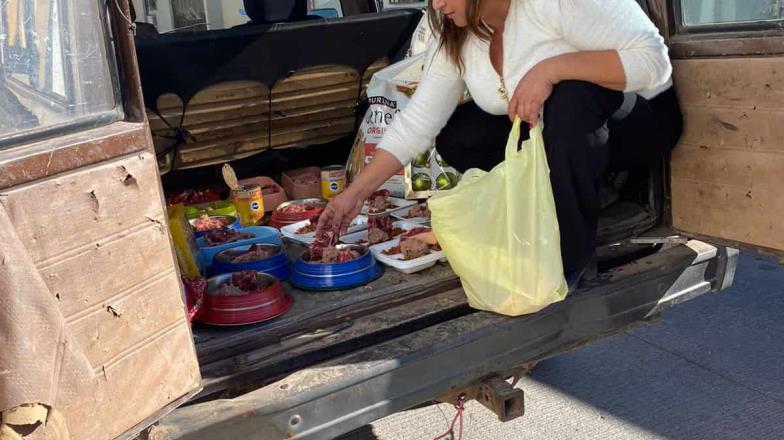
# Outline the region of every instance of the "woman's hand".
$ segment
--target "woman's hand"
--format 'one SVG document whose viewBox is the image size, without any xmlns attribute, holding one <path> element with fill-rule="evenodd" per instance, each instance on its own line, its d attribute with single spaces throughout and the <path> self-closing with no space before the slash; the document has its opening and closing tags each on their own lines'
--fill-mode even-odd
<svg viewBox="0 0 784 440">
<path fill-rule="evenodd" d="M 359 195 L 349 189 L 333 198 L 327 205 L 319 218 L 317 230 L 319 230 L 330 225 L 336 229 L 346 229 L 351 222 L 360 212 L 363 205 L 364 201 Z"/>
<path fill-rule="evenodd" d="M 545 102 L 550 96 L 557 81 L 553 79 L 547 59 L 533 66 L 519 82 L 509 103 L 508 112 L 510 120 L 514 121 L 515 117 L 519 117 L 523 121 L 527 122 L 531 127 L 535 126 Z"/>
</svg>

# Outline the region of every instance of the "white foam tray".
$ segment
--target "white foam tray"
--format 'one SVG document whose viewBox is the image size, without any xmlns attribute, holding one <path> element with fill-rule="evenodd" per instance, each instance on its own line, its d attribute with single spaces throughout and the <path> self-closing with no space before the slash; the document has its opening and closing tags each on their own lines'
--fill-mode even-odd
<svg viewBox="0 0 784 440">
<path fill-rule="evenodd" d="M 405 221 L 416 223 L 422 225 L 429 225 L 431 220 L 429 217 L 416 217 L 408 218 L 410 217 L 405 217 L 408 213 L 409 209 L 396 211 L 390 215 L 395 218 L 400 220 Z M 411 205 L 412 208 L 415 205 Z"/>
<path fill-rule="evenodd" d="M 410 260 L 402 260 L 403 254 L 386 255 L 382 252 L 399 245 L 399 237 L 393 240 L 375 245 L 370 247 L 371 252 L 378 261 L 399 271 L 408 274 L 415 273 L 429 268 L 433 266 L 439 261 L 446 261 L 446 256 L 443 251 L 432 251 L 428 254 L 418 258 Z"/>
<path fill-rule="evenodd" d="M 367 228 L 361 231 L 345 235 L 340 238 L 340 242 L 347 244 L 360 244 L 367 245 L 368 237 L 368 232 Z M 393 227 L 398 227 L 407 231 L 411 230 L 418 227 L 422 227 L 422 225 L 415 223 L 407 221 L 397 221 L 393 223 Z"/>
<path fill-rule="evenodd" d="M 418 202 L 415 200 L 409 200 L 393 197 L 389 197 L 388 200 L 389 203 L 396 206 L 387 210 L 383 212 L 368 214 L 368 206 L 366 201 L 362 208 L 361 214 L 368 215 L 372 215 L 377 216 L 386 215 L 411 207 Z"/>
<path fill-rule="evenodd" d="M 281 234 L 288 239 L 305 245 L 309 245 L 315 240 L 315 231 L 305 234 L 297 234 L 297 231 L 303 227 L 310 224 L 310 220 L 306 220 L 288 225 L 281 228 Z M 355 234 L 367 229 L 368 221 L 367 217 L 363 215 L 358 215 L 352 222 L 347 230 L 347 234 L 346 236 Z M 364 236 L 367 236 L 366 231 Z"/>
</svg>

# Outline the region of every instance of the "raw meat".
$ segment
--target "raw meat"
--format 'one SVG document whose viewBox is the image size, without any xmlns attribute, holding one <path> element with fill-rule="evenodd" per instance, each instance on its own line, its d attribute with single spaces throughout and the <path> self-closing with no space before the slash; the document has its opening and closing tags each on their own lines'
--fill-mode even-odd
<svg viewBox="0 0 784 440">
<path fill-rule="evenodd" d="M 302 204 L 292 204 L 282 208 L 278 209 L 278 213 L 279 212 L 283 214 L 298 214 L 316 209 L 314 205 L 306 203 Z"/>
<path fill-rule="evenodd" d="M 406 232 L 404 229 L 393 226 L 394 220 L 387 216 L 370 216 L 368 220 L 368 241 L 370 245 L 372 245 L 387 241 L 397 236 Z"/>
<path fill-rule="evenodd" d="M 209 216 L 208 214 L 203 214 L 196 219 L 194 223 L 194 229 L 197 231 L 206 231 L 219 228 L 226 226 L 225 222 L 218 218 Z"/>
<path fill-rule="evenodd" d="M 233 273 L 229 282 L 221 286 L 216 293 L 218 296 L 239 296 L 262 291 L 270 286 L 267 284 L 258 284 L 257 271 L 242 271 Z"/>
<path fill-rule="evenodd" d="M 217 229 L 213 229 L 205 233 L 204 238 L 205 244 L 208 246 L 214 246 L 228 243 L 232 243 L 240 240 L 249 239 L 255 236 L 251 233 L 242 233 L 227 227 L 222 227 Z"/>
<path fill-rule="evenodd" d="M 384 242 L 390 239 L 389 235 L 382 229 L 378 228 L 371 228 L 368 232 L 368 242 L 372 245 Z"/>
<path fill-rule="evenodd" d="M 415 239 L 408 239 L 400 242 L 400 250 L 403 254 L 405 260 L 409 260 L 417 258 L 426 255 L 430 252 L 430 246 L 426 243 L 422 241 Z"/>
<path fill-rule="evenodd" d="M 170 197 L 168 203 L 172 205 L 181 203 L 187 205 L 197 204 L 211 202 L 219 200 L 221 196 L 211 189 L 198 190 L 186 189 L 179 193 Z"/>
<path fill-rule="evenodd" d="M 320 214 L 314 216 L 309 219 L 309 224 L 304 226 L 298 230 L 297 229 L 296 234 L 307 234 L 315 231 L 320 217 Z"/>
<path fill-rule="evenodd" d="M 429 209 L 426 203 L 418 204 L 409 209 L 408 214 L 407 212 L 406 218 L 430 218 L 431 214 Z"/>
<path fill-rule="evenodd" d="M 228 261 L 232 263 L 239 263 L 256 261 L 271 257 L 275 254 L 274 250 L 260 246 L 256 244 L 252 244 L 246 251 L 230 251 L 226 253 L 229 254 Z"/>
<path fill-rule="evenodd" d="M 388 198 L 390 194 L 388 190 L 380 190 L 373 193 L 368 199 L 368 213 L 380 213 L 385 211 L 389 208 Z"/>
</svg>

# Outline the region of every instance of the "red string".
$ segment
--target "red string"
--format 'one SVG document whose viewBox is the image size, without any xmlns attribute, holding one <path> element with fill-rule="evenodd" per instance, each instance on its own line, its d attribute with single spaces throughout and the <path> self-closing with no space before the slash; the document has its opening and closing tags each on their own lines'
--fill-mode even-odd
<svg viewBox="0 0 784 440">
<path fill-rule="evenodd" d="M 440 440 L 448 438 L 454 439 L 455 428 L 455 424 L 459 422 L 458 435 L 457 440 L 462 440 L 463 432 L 463 413 L 465 408 L 464 404 L 466 399 L 464 395 L 461 395 L 458 399 L 458 403 L 453 406 L 457 412 L 451 423 L 449 430 L 433 439 L 436 440 Z"/>
</svg>

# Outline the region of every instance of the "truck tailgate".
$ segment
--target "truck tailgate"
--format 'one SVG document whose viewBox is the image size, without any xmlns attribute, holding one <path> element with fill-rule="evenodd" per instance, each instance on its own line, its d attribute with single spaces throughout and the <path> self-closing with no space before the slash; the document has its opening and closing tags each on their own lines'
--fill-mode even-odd
<svg viewBox="0 0 784 440">
<path fill-rule="evenodd" d="M 521 365 L 545 359 L 639 323 L 672 305 L 729 286 L 738 252 L 733 249 L 719 248 L 693 240 L 686 245 L 677 245 L 612 270 L 566 299 L 535 314 L 514 318 L 483 312 L 466 313 L 404 335 L 300 369 L 265 386 L 232 399 L 220 399 L 180 408 L 162 420 L 149 434 L 155 439 L 190 439 L 235 438 L 274 439 L 293 437 L 307 439 L 332 438 L 380 418 L 430 400 L 483 378 L 507 372 Z"/>
</svg>

